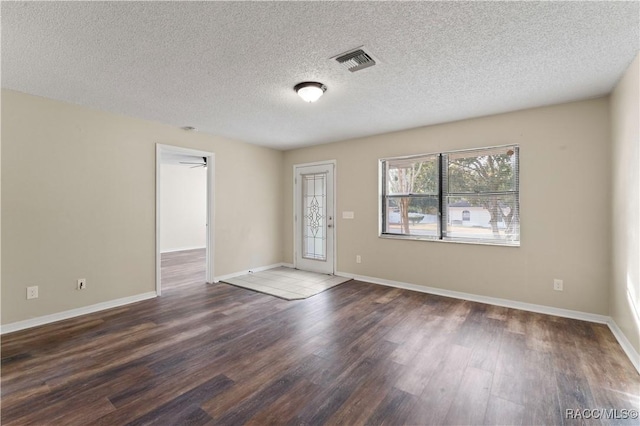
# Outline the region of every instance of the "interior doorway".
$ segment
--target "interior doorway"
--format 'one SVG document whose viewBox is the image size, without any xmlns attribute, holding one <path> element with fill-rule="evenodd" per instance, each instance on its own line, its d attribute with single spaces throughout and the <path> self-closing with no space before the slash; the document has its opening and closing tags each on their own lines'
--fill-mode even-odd
<svg viewBox="0 0 640 426">
<path fill-rule="evenodd" d="M 158 144 L 156 154 L 156 293 L 161 296 L 163 290 L 173 289 L 203 281 L 213 283 L 213 249 L 214 245 L 213 220 L 214 207 L 213 205 L 214 153 Z"/>
<path fill-rule="evenodd" d="M 319 163 L 298 164 L 294 166 L 294 240 L 294 267 L 298 269 L 327 274 L 333 274 L 335 270 L 335 225 L 334 182 L 335 160 Z"/>
</svg>

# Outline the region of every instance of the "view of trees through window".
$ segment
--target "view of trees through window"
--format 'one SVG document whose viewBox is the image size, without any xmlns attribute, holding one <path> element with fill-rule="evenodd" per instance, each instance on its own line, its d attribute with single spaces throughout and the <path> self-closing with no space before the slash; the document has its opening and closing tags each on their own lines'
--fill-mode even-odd
<svg viewBox="0 0 640 426">
<path fill-rule="evenodd" d="M 399 219 L 396 223 L 402 234 L 409 234 L 422 232 L 428 234 L 435 232 L 435 222 L 426 221 L 427 226 L 418 226 L 424 222 L 425 215 L 436 217 L 438 210 L 438 190 L 439 186 L 438 167 L 438 156 L 428 156 L 415 160 L 407 160 L 389 161 L 388 166 L 387 193 L 393 197 L 387 199 L 389 208 L 398 214 Z"/>
<path fill-rule="evenodd" d="M 383 160 L 383 234 L 391 235 L 488 242 L 517 245 L 519 241 L 519 199 L 518 184 L 519 154 L 517 146 L 501 147 Z"/>
</svg>

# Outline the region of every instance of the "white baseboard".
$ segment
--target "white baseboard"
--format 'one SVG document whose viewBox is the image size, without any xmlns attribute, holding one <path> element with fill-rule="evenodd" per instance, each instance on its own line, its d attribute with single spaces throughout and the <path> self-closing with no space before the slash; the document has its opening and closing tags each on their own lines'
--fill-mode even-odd
<svg viewBox="0 0 640 426">
<path fill-rule="evenodd" d="M 612 318 L 609 319 L 608 325 L 611 331 L 630 360 L 638 372 L 640 373 L 640 355 L 629 341 L 625 335 Z"/>
<path fill-rule="evenodd" d="M 631 344 L 612 318 L 608 316 L 534 304 L 455 291 L 430 287 L 384 279 L 342 272 L 336 272 L 337 275 L 354 279 L 360 281 L 425 293 L 505 307 L 556 316 L 580 320 L 608 325 L 613 334 L 636 369 L 640 374 L 640 356 Z"/>
<path fill-rule="evenodd" d="M 290 263 L 282 263 L 281 266 L 294 269 L 294 264 Z"/>
<path fill-rule="evenodd" d="M 640 355 L 626 337 L 612 318 L 607 316 L 540 305 L 449 290 L 365 276 L 343 272 L 335 272 L 336 275 L 370 283 L 448 297 L 511 308 L 603 324 L 607 324 L 613 334 L 636 369 L 640 374 Z M 0 335 L 55 322 L 105 310 L 157 297 L 156 291 L 113 300 L 75 309 L 12 323 L 0 326 Z M 232 278 L 250 273 L 258 272 L 279 267 L 293 267 L 293 265 L 285 263 L 278 263 L 220 276 L 214 278 L 214 282 Z"/>
<path fill-rule="evenodd" d="M 175 252 L 192 250 L 201 249 L 206 249 L 206 246 L 197 246 L 193 247 L 190 247 L 174 248 L 166 250 L 162 250 L 161 253 L 162 254 L 167 253 L 171 253 Z"/>
<path fill-rule="evenodd" d="M 336 275 L 347 277 L 362 281 L 393 287 L 459 299 L 500 306 L 534 312 L 586 321 L 604 324 L 608 324 L 610 317 L 607 316 L 540 305 L 516 301 L 449 290 L 419 285 L 353 274 L 342 272 L 337 272 Z"/>
<path fill-rule="evenodd" d="M 156 291 L 150 292 L 99 303 L 92 305 L 43 316 L 16 322 L 0 326 L 0 334 L 5 334 L 21 330 L 51 323 L 80 316 L 141 301 L 157 297 Z"/>
<path fill-rule="evenodd" d="M 253 268 L 232 273 L 216 277 L 214 277 L 214 283 L 225 280 L 248 274 L 250 273 L 254 273 L 271 269 L 283 266 L 287 266 L 289 264 L 281 263 L 277 263 L 275 264 L 269 265 Z"/>
</svg>

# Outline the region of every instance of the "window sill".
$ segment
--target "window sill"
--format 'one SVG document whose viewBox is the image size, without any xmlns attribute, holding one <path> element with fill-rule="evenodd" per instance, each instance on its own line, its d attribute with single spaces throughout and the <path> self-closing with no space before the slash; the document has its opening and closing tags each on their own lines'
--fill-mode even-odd
<svg viewBox="0 0 640 426">
<path fill-rule="evenodd" d="M 378 237 L 384 239 L 404 240 L 421 241 L 426 241 L 440 243 L 448 243 L 472 245 L 494 246 L 505 247 L 520 247 L 520 241 L 512 243 L 507 243 L 500 241 L 493 242 L 487 241 L 477 241 L 458 239 L 439 239 L 435 237 L 409 235 L 391 234 L 379 234 Z"/>
</svg>

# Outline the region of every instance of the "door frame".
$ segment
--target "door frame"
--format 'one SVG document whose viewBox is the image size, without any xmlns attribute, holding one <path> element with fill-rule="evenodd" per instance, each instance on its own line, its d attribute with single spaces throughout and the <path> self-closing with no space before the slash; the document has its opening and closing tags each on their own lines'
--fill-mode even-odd
<svg viewBox="0 0 640 426">
<path fill-rule="evenodd" d="M 215 154 L 210 152 L 157 143 L 156 146 L 156 292 L 159 297 L 161 294 L 161 238 L 160 232 L 161 222 L 161 159 L 162 153 L 170 153 L 186 155 L 198 157 L 206 157 L 207 161 L 207 167 L 206 204 L 207 208 L 206 245 L 206 282 L 210 284 L 214 282 L 214 259 L 215 237 L 214 233 L 215 215 L 214 183 L 215 171 Z"/>
<path fill-rule="evenodd" d="M 296 186 L 297 169 L 299 168 L 313 166 L 332 165 L 333 169 L 333 209 L 332 213 L 334 218 L 333 227 L 329 228 L 333 234 L 333 257 L 332 261 L 333 269 L 332 275 L 336 273 L 337 267 L 337 233 L 336 231 L 338 224 L 336 213 L 337 209 L 337 161 L 334 159 L 314 162 L 295 164 L 293 166 L 293 191 L 293 217 L 293 265 L 296 270 L 298 268 L 297 261 L 298 238 L 300 232 L 297 225 L 296 216 L 298 213 L 296 198 Z"/>
</svg>

